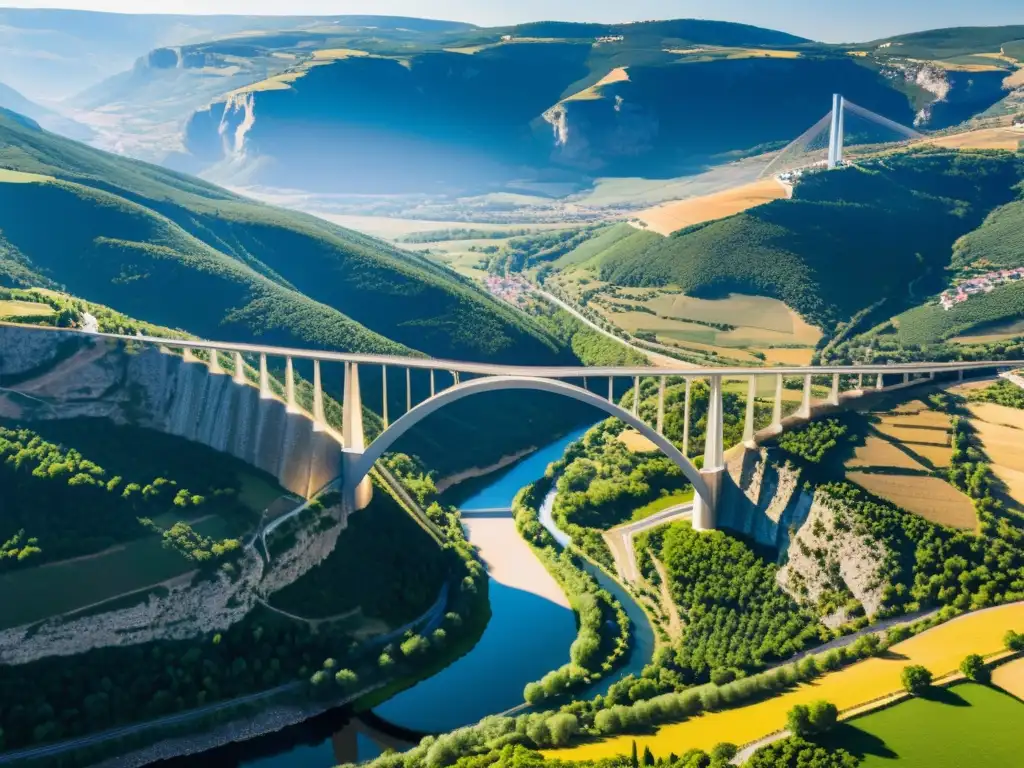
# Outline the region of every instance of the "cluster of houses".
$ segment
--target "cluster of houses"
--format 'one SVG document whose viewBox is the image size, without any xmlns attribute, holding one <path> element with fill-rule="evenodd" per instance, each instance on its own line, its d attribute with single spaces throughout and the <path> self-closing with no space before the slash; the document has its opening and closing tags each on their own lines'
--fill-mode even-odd
<svg viewBox="0 0 1024 768">
<path fill-rule="evenodd" d="M 595 42 L 599 44 L 621 42 L 625 39 L 623 35 L 612 35 L 610 36 L 601 36 L 595 38 Z"/>
<path fill-rule="evenodd" d="M 520 278 L 508 276 L 501 277 L 491 275 L 486 278 L 485 282 L 487 290 L 496 297 L 513 304 L 519 304 L 522 297 L 527 289 L 527 284 Z"/>
<path fill-rule="evenodd" d="M 955 289 L 944 292 L 940 297 L 940 302 L 944 310 L 948 311 L 955 306 L 968 300 L 970 296 L 982 293 L 988 293 L 994 290 L 996 286 L 1016 281 L 1024 280 L 1024 267 L 1019 268 L 999 270 L 966 280 L 957 285 Z"/>
</svg>

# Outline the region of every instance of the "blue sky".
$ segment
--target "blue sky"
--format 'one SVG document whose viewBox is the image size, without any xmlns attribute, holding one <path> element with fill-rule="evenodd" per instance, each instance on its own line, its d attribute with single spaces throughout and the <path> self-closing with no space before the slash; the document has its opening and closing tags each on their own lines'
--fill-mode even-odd
<svg viewBox="0 0 1024 768">
<path fill-rule="evenodd" d="M 324 14 L 368 13 L 454 19 L 490 26 L 546 19 L 589 21 L 615 21 L 688 17 L 721 19 L 765 26 L 829 42 L 865 41 L 905 32 L 946 26 L 1024 24 L 1024 0 L 627 0 L 371 0 L 144 0 L 13 0 L 14 7 L 59 7 L 126 12 L 152 12 L 181 13 Z"/>
</svg>

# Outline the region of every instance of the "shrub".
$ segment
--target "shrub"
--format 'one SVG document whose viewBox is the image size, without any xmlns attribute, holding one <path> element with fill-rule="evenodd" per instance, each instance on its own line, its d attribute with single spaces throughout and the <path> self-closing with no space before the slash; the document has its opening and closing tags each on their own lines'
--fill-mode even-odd
<svg viewBox="0 0 1024 768">
<path fill-rule="evenodd" d="M 985 683 L 989 682 L 991 675 L 990 671 L 986 665 L 983 657 L 977 654 L 970 654 L 964 658 L 959 667 L 960 671 L 970 680 L 980 683 Z"/>
<path fill-rule="evenodd" d="M 346 691 L 350 691 L 354 689 L 358 683 L 358 675 L 353 671 L 349 669 L 341 669 L 335 675 L 335 679 L 338 685 L 342 687 Z"/>
<path fill-rule="evenodd" d="M 926 667 L 919 665 L 906 665 L 902 671 L 901 676 L 902 683 L 907 692 L 913 695 L 919 695 L 931 686 L 933 678 L 932 674 Z"/>
</svg>

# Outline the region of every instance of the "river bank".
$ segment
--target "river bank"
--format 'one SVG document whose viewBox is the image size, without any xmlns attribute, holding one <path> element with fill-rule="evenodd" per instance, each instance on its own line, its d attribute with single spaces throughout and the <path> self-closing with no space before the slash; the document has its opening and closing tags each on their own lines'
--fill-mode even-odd
<svg viewBox="0 0 1024 768">
<path fill-rule="evenodd" d="M 532 446 L 515 453 L 504 456 L 496 462 L 488 466 L 482 467 L 474 467 L 446 476 L 435 483 L 438 496 L 457 485 L 466 481 L 485 477 L 500 471 L 514 464 L 538 450 L 537 446 Z"/>
</svg>

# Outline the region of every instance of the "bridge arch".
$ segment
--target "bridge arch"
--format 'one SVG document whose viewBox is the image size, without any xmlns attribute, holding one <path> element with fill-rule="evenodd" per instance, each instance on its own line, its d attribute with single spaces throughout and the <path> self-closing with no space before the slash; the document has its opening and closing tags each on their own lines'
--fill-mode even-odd
<svg viewBox="0 0 1024 768">
<path fill-rule="evenodd" d="M 678 448 L 644 421 L 618 405 L 587 390 L 559 380 L 520 376 L 494 376 L 468 381 L 450 388 L 422 402 L 393 423 L 363 451 L 345 450 L 345 486 L 354 490 L 374 465 L 393 444 L 419 422 L 445 406 L 462 399 L 486 392 L 508 390 L 531 390 L 559 394 L 593 406 L 625 422 L 646 437 L 678 466 L 693 486 L 696 494 L 709 506 L 712 502 L 711 493 L 700 472 Z"/>
</svg>

